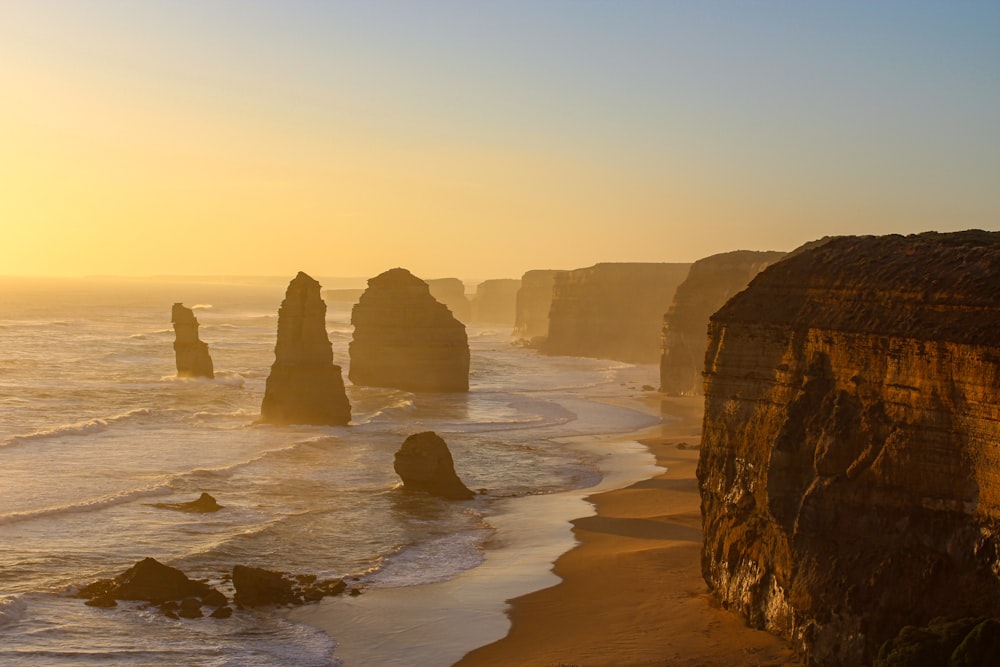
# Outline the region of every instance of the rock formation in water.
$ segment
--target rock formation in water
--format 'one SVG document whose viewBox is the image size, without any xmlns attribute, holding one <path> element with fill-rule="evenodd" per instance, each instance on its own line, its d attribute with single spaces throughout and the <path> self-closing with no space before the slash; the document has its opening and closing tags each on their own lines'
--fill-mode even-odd
<svg viewBox="0 0 1000 667">
<path fill-rule="evenodd" d="M 468 390 L 470 356 L 465 326 L 454 317 L 449 309 L 431 296 L 427 283 L 401 268 L 393 268 L 368 281 L 370 285 L 352 311 L 353 337 L 349 349 L 351 359 L 349 377 L 355 385 L 390 387 L 419 392 L 460 392 Z"/>
<path fill-rule="evenodd" d="M 662 352 L 660 362 L 660 391 L 670 395 L 702 394 L 702 372 L 707 344 L 708 318 L 734 295 L 744 289 L 756 274 L 785 255 L 784 252 L 739 250 L 715 255 L 699 260 L 692 264 L 686 279 L 678 286 L 671 306 L 664 318 L 662 333 Z"/>
<path fill-rule="evenodd" d="M 515 322 L 517 293 L 522 283 L 519 279 L 490 279 L 478 284 L 475 295 L 472 301 L 472 320 L 478 324 L 490 324 L 511 325 Z"/>
<path fill-rule="evenodd" d="M 971 231 L 947 234 L 835 238 L 794 253 L 765 270 L 711 318 L 705 380 L 705 414 L 699 471 L 704 533 L 702 565 L 706 581 L 724 605 L 744 615 L 753 624 L 791 639 L 808 663 L 818 665 L 869 665 L 881 645 L 906 625 L 925 626 L 936 617 L 951 619 L 1000 616 L 1000 233 Z"/>
<path fill-rule="evenodd" d="M 347 425 L 350 420 L 351 410 L 345 390 L 340 366 L 334 364 L 332 348 L 325 326 L 326 306 L 320 295 L 320 284 L 302 271 L 289 284 L 279 311 L 275 360 L 268 377 L 259 422 L 273 424 Z"/>
<path fill-rule="evenodd" d="M 86 605 L 101 607 L 116 606 L 116 600 L 144 601 L 159 605 L 164 614 L 173 617 L 197 618 L 203 616 L 201 605 L 209 605 L 217 608 L 213 615 L 217 617 L 225 615 L 220 609 L 227 609 L 227 598 L 217 590 L 202 582 L 189 579 L 182 571 L 163 564 L 152 558 L 144 558 L 116 578 L 98 580 L 80 589 L 74 596 L 87 599 Z M 183 600 L 181 606 L 175 603 Z"/>
<path fill-rule="evenodd" d="M 456 473 L 452 456 L 444 440 L 431 431 L 409 435 L 395 455 L 393 468 L 403 481 L 405 489 L 426 492 L 436 496 L 448 499 L 468 499 L 474 497 L 474 493 L 465 486 Z"/>
<path fill-rule="evenodd" d="M 429 285 L 430 294 L 449 309 L 455 318 L 464 324 L 471 322 L 471 305 L 465 293 L 465 287 L 463 282 L 457 278 L 442 278 L 424 281 Z"/>
<path fill-rule="evenodd" d="M 636 363 L 655 363 L 659 358 L 663 314 L 668 310 L 677 287 L 685 278 L 691 265 L 675 263 L 603 263 L 587 268 L 579 269 L 556 275 L 550 312 L 548 338 L 541 348 L 542 353 L 612 359 Z"/>
<path fill-rule="evenodd" d="M 173 510 L 197 513 L 209 513 L 221 510 L 223 507 L 219 505 L 215 498 L 207 493 L 203 492 L 198 499 L 192 501 L 179 503 L 152 503 L 152 506 L 162 509 L 169 509 Z"/>
<path fill-rule="evenodd" d="M 536 347 L 543 345 L 548 333 L 549 325 L 549 314 L 553 297 L 553 289 L 556 276 L 567 272 L 555 270 L 532 270 L 523 274 L 520 287 L 516 295 L 514 328 L 512 338 L 515 343 Z"/>
<path fill-rule="evenodd" d="M 347 589 L 345 582 L 341 579 L 318 581 L 315 575 L 296 575 L 243 565 L 235 565 L 232 572 L 232 581 L 236 592 L 235 601 L 239 606 L 252 607 L 270 605 L 300 604 L 317 601 L 326 596 L 339 595 Z"/>
<path fill-rule="evenodd" d="M 213 363 L 208 350 L 208 345 L 200 340 L 198 333 L 199 324 L 192 311 L 181 303 L 175 303 L 172 308 L 171 319 L 175 333 L 175 340 L 174 344 L 176 368 L 178 377 L 201 377 L 214 378 L 214 373 Z"/>
</svg>

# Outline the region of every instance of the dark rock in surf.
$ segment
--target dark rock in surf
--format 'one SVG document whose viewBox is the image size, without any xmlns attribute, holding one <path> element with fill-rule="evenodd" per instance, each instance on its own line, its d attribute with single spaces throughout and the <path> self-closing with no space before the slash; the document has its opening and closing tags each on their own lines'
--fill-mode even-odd
<svg viewBox="0 0 1000 667">
<path fill-rule="evenodd" d="M 225 605 L 225 597 L 206 583 L 189 579 L 181 570 L 163 564 L 152 558 L 144 558 L 120 575 L 112 579 L 102 579 L 80 589 L 75 597 L 86 598 L 90 606 L 115 606 L 107 603 L 117 600 L 144 601 L 156 604 L 190 598 L 197 598 L 209 605 L 208 599 Z"/>
<path fill-rule="evenodd" d="M 180 511 L 200 513 L 207 513 L 216 512 L 224 507 L 219 505 L 215 498 L 209 494 L 203 492 L 197 500 L 181 503 L 153 503 L 152 506 L 162 509 L 168 509 Z"/>
<path fill-rule="evenodd" d="M 280 424 L 347 425 L 352 414 L 342 378 L 341 367 L 333 363 L 332 347 L 325 327 L 326 305 L 320 295 L 320 284 L 305 273 L 299 272 L 289 285 L 279 311 L 274 363 L 267 381 L 259 423 Z"/>
<path fill-rule="evenodd" d="M 250 607 L 269 605 L 294 605 L 317 601 L 326 596 L 340 595 L 346 588 L 346 584 L 340 579 L 317 581 L 315 575 L 295 575 L 249 566 L 237 565 L 233 568 L 232 582 L 236 592 L 235 601 L 240 605 Z"/>
<path fill-rule="evenodd" d="M 465 326 L 453 316 L 449 309 L 431 296 L 428 285 L 405 269 L 394 268 L 368 280 L 369 286 L 352 311 L 353 337 L 349 347 L 351 360 L 349 378 L 357 385 L 395 388 L 419 392 L 463 392 L 468 390 L 470 354 Z"/>
<path fill-rule="evenodd" d="M 175 303 L 172 308 L 171 319 L 175 333 L 175 340 L 174 344 L 176 368 L 178 377 L 199 377 L 214 378 L 214 373 L 213 363 L 209 354 L 208 345 L 200 340 L 198 333 L 199 324 L 192 311 L 181 303 Z"/>
<path fill-rule="evenodd" d="M 409 436 L 395 455 L 394 469 L 402 480 L 405 489 L 426 492 L 436 496 L 448 499 L 471 499 L 475 494 L 460 480 L 455 471 L 453 459 L 445 441 L 432 431 L 428 431 Z"/>
</svg>

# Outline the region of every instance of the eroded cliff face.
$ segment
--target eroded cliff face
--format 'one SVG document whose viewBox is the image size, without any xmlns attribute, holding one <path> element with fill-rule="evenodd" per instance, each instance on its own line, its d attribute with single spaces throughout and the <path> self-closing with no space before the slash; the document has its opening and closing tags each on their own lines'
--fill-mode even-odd
<svg viewBox="0 0 1000 667">
<path fill-rule="evenodd" d="M 472 301 L 472 313 L 473 321 L 478 324 L 494 324 L 513 325 L 515 319 L 517 294 L 521 284 L 520 279 L 490 279 L 478 284 L 475 295 Z"/>
<path fill-rule="evenodd" d="M 471 304 L 465 293 L 464 283 L 459 278 L 441 278 L 424 281 L 428 284 L 432 296 L 447 307 L 455 318 L 461 322 L 468 324 L 471 320 Z"/>
<path fill-rule="evenodd" d="M 691 265 L 678 263 L 602 263 L 591 267 L 573 270 L 555 275 L 547 341 L 541 346 L 542 353 L 612 359 L 635 363 L 654 363 L 659 359 L 662 318 L 672 301 L 676 288 L 685 278 Z"/>
<path fill-rule="evenodd" d="M 344 386 L 341 367 L 333 363 L 332 347 L 325 327 L 326 305 L 321 296 L 320 284 L 305 273 L 299 272 L 289 285 L 279 310 L 274 362 L 267 380 L 261 408 L 260 423 L 282 424 L 347 425 L 351 416 L 351 409 Z"/>
<path fill-rule="evenodd" d="M 402 268 L 394 268 L 369 280 L 369 286 L 352 311 L 353 337 L 349 347 L 351 362 L 349 376 L 355 385 L 391 387 L 412 391 L 443 392 L 468 391 L 470 356 L 465 326 L 454 317 L 448 308 L 432 297 L 427 283 Z"/>
<path fill-rule="evenodd" d="M 173 345 L 175 352 L 175 361 L 178 377 L 199 377 L 214 378 L 214 370 L 213 363 L 208 350 L 208 345 L 200 340 L 198 332 L 199 324 L 191 309 L 186 307 L 181 303 L 175 303 L 172 307 L 171 320 L 175 333 L 175 341 Z"/>
<path fill-rule="evenodd" d="M 512 337 L 515 343 L 537 347 L 543 344 L 548 333 L 549 323 L 549 314 L 553 297 L 553 289 L 556 276 L 567 272 L 556 270 L 531 270 L 523 274 L 515 300 L 515 319 Z"/>
<path fill-rule="evenodd" d="M 809 663 L 820 665 L 867 665 L 880 645 L 906 624 L 925 625 L 932 618 L 1000 615 L 1000 268 L 1000 233 L 967 232 L 951 234 L 836 238 L 794 254 L 766 269 L 711 318 L 706 364 L 704 433 L 698 473 L 704 526 L 703 574 L 722 604 L 743 614 L 752 624 L 788 637 Z"/>
<path fill-rule="evenodd" d="M 687 277 L 677 288 L 673 302 L 663 321 L 660 372 L 661 391 L 670 395 L 690 395 L 702 393 L 702 371 L 707 342 L 706 332 L 710 316 L 730 298 L 745 288 L 755 275 L 784 256 L 784 252 L 740 250 L 706 257 L 692 264 Z"/>
</svg>

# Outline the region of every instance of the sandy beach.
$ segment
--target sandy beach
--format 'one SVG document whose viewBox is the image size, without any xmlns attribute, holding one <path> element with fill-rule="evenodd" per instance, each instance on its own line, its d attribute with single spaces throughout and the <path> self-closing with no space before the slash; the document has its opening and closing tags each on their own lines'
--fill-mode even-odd
<svg viewBox="0 0 1000 667">
<path fill-rule="evenodd" d="M 368 589 L 362 596 L 328 600 L 288 612 L 290 618 L 322 628 L 341 642 L 335 654 L 347 665 L 416 666 L 603 665 L 797 665 L 785 643 L 770 634 L 748 628 L 739 617 L 721 609 L 708 594 L 700 572 L 700 513 L 696 479 L 702 400 L 689 398 L 646 400 L 643 408 L 664 416 L 662 424 L 638 433 L 572 444 L 601 455 L 602 482 L 596 488 L 513 500 L 491 519 L 497 530 L 482 565 L 445 582 L 409 587 Z"/>
</svg>

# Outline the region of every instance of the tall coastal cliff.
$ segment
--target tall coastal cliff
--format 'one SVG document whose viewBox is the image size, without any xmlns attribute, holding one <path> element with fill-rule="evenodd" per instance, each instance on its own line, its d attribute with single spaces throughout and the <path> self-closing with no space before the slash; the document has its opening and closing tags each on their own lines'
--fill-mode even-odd
<svg viewBox="0 0 1000 667">
<path fill-rule="evenodd" d="M 469 323 L 472 317 L 471 310 L 471 304 L 465 293 L 464 283 L 459 278 L 442 278 L 426 280 L 432 297 L 447 307 L 455 318 L 464 324 Z"/>
<path fill-rule="evenodd" d="M 1000 233 L 971 231 L 949 234 L 834 238 L 800 250 L 765 270 L 711 318 L 705 366 L 705 417 L 698 474 L 704 527 L 703 574 L 715 596 L 754 625 L 787 637 L 810 665 L 869 665 L 881 644 L 906 625 L 924 626 L 934 617 L 1000 616 L 1000 237 Z"/>
<path fill-rule="evenodd" d="M 556 276 L 567 272 L 558 270 L 532 270 L 524 273 L 515 300 L 515 319 L 512 337 L 514 342 L 536 347 L 541 345 L 547 336 L 549 325 L 549 314 L 553 297 L 553 289 Z"/>
<path fill-rule="evenodd" d="M 175 352 L 175 361 L 178 377 L 199 377 L 214 378 L 214 368 L 207 344 L 200 340 L 198 332 L 199 324 L 191 309 L 186 307 L 181 303 L 176 303 L 172 305 L 171 320 L 175 333 L 175 341 L 173 345 Z"/>
<path fill-rule="evenodd" d="M 368 280 L 368 287 L 352 311 L 353 337 L 349 345 L 351 363 L 349 377 L 355 385 L 389 387 L 421 392 L 463 392 L 469 389 L 470 354 L 465 326 L 454 317 L 447 307 L 432 297 L 427 283 L 402 268 L 394 268 Z"/>
<path fill-rule="evenodd" d="M 664 317 L 662 333 L 662 355 L 660 361 L 660 390 L 668 395 L 689 395 L 702 393 L 702 371 L 707 342 L 706 333 L 709 317 L 730 298 L 745 288 L 755 275 L 784 256 L 784 252 L 739 250 L 715 255 L 701 259 L 692 264 L 687 277 L 677 288 L 672 305 Z"/>
<path fill-rule="evenodd" d="M 472 317 L 474 322 L 478 324 L 513 325 L 516 313 L 516 298 L 521 285 L 520 279 L 489 279 L 478 284 L 475 295 L 472 301 Z"/>
<path fill-rule="evenodd" d="M 685 279 L 691 265 L 684 263 L 602 263 L 591 267 L 573 270 L 555 275 L 549 319 L 547 340 L 540 348 L 544 354 L 613 359 L 635 363 L 653 363 L 659 360 L 662 318 L 671 303 L 677 286 Z"/>
</svg>

